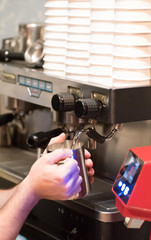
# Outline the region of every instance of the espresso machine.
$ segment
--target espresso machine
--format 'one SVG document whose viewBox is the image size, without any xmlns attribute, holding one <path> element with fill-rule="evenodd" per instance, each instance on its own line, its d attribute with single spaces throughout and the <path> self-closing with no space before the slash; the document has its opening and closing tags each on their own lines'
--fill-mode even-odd
<svg viewBox="0 0 151 240">
<path fill-rule="evenodd" d="M 115 197 L 112 191 L 112 186 L 118 172 L 125 156 L 129 148 L 139 147 L 149 145 L 151 140 L 150 130 L 151 126 L 151 112 L 150 108 L 151 96 L 151 86 L 143 86 L 114 88 L 94 85 L 46 75 L 41 68 L 38 69 L 28 68 L 23 61 L 12 61 L 11 63 L 0 63 L 0 86 L 1 102 L 0 110 L 1 125 L 0 129 L 3 141 L 1 139 L 0 174 L 0 187 L 5 188 L 13 186 L 23 179 L 28 173 L 31 166 L 36 160 L 46 146 L 50 138 L 65 131 L 67 139 L 72 139 L 78 131 L 87 130 L 81 137 L 85 144 L 85 146 L 91 153 L 95 171 L 94 182 L 91 186 L 91 193 L 77 200 L 59 201 L 41 200 L 31 212 L 26 221 L 20 233 L 23 236 L 27 239 L 34 239 L 39 240 L 43 239 L 72 240 L 124 240 L 129 239 L 148 240 L 150 232 L 150 224 L 147 220 L 139 227 L 132 228 L 125 225 L 125 219 L 116 207 Z"/>
</svg>

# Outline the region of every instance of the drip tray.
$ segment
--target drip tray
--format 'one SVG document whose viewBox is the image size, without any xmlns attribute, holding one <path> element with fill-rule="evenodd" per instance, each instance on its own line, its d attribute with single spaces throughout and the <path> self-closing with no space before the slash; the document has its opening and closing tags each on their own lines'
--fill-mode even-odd
<svg viewBox="0 0 151 240">
<path fill-rule="evenodd" d="M 36 158 L 36 153 L 34 153 L 24 150 L 17 148 L 9 147 L 11 148 L 0 148 L 0 177 L 4 177 L 3 178 L 13 182 L 13 183 L 17 183 L 25 177 L 28 173 L 33 163 L 35 162 Z"/>
<path fill-rule="evenodd" d="M 123 221 L 123 218 L 119 212 L 116 207 L 115 197 L 111 189 L 112 189 L 112 185 L 113 183 L 107 180 L 95 177 L 94 182 L 91 187 L 91 193 L 84 197 L 80 199 L 69 201 L 59 202 L 63 205 L 75 211 L 88 216 L 89 217 L 102 222 L 112 222 Z"/>
<path fill-rule="evenodd" d="M 109 199 L 112 197 L 106 196 L 109 194 L 100 193 L 100 192 L 98 193 L 93 193 L 85 197 L 84 200 L 88 201 L 88 202 L 103 208 L 106 210 L 110 211 L 111 210 L 116 210 L 115 199 Z"/>
</svg>

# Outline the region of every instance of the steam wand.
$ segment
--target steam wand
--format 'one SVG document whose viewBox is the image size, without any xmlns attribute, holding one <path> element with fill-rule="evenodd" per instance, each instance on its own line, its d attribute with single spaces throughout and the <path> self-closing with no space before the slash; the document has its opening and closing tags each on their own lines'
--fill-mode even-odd
<svg viewBox="0 0 151 240">
<path fill-rule="evenodd" d="M 82 134 L 84 133 L 88 135 L 88 137 L 92 138 L 92 139 L 101 144 L 105 142 L 107 140 L 108 140 L 112 139 L 113 135 L 122 128 L 123 124 L 116 124 L 114 128 L 107 136 L 103 136 L 101 135 L 97 132 L 96 131 L 94 127 L 89 127 L 82 130 L 76 133 L 75 138 L 74 136 L 73 142 L 71 147 L 72 149 L 74 145 L 81 135 Z"/>
</svg>

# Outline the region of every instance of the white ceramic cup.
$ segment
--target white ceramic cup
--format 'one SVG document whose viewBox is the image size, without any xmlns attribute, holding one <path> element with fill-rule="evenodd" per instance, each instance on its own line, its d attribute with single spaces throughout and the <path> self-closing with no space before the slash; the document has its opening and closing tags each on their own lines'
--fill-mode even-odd
<svg viewBox="0 0 151 240">
<path fill-rule="evenodd" d="M 134 22 L 146 22 L 151 21 L 151 11 L 150 9 L 146 10 L 141 10 L 143 11 L 137 10 L 131 10 L 131 11 L 123 9 L 116 9 L 114 12 L 114 19 L 117 21 L 124 21 L 129 22 L 127 21 Z"/>
<path fill-rule="evenodd" d="M 46 0 L 46 1 L 45 5 L 44 5 L 46 9 L 52 8 L 56 8 L 54 9 L 59 8 L 66 8 L 68 5 L 68 1 L 66 0 L 62 0 L 58 1 L 60 0 L 55 1 L 51 0 L 50 2 L 50 0 L 48 1 Z"/>
<path fill-rule="evenodd" d="M 50 48 L 46 47 L 44 49 L 44 53 L 45 55 L 49 54 L 65 56 L 66 54 L 66 49 L 65 48 L 57 47 L 48 47 Z"/>
<path fill-rule="evenodd" d="M 129 57 L 137 58 L 138 56 L 138 58 L 143 57 L 151 57 L 151 46 L 135 46 L 137 47 L 133 46 L 114 46 L 113 50 L 113 54 L 114 56 Z"/>
<path fill-rule="evenodd" d="M 128 87 L 132 87 L 136 86 L 134 87 L 145 86 L 150 86 L 150 80 L 140 81 L 131 81 L 133 80 L 129 81 L 125 80 L 126 81 L 121 80 L 113 79 L 113 87 L 115 87 L 120 88 L 118 87 L 123 88 Z"/>
<path fill-rule="evenodd" d="M 133 10 L 137 9 L 140 10 L 144 9 L 148 10 L 146 9 L 151 9 L 151 4 L 150 0 L 140 1 L 141 0 L 136 1 L 138 0 L 117 0 L 115 3 L 115 8 L 122 9 L 135 9 Z"/>
<path fill-rule="evenodd" d="M 93 84 L 94 87 L 95 85 L 98 86 L 106 86 L 111 87 L 113 84 L 112 77 L 110 76 L 105 77 L 107 76 L 99 76 L 91 74 L 89 74 L 89 81 L 88 79 L 89 83 Z"/>
<path fill-rule="evenodd" d="M 151 68 L 151 61 L 150 57 L 141 58 L 143 57 L 138 58 L 126 57 L 128 58 L 122 57 L 118 57 L 114 56 L 113 59 L 113 67 L 127 69 L 138 69 L 138 70 Z"/>
<path fill-rule="evenodd" d="M 68 16 L 68 9 L 66 8 L 57 8 L 59 9 L 55 8 L 54 9 L 52 8 L 51 8 L 47 10 L 46 9 L 45 16 L 49 17 L 53 16 L 51 17 L 58 17 L 56 16 L 61 17 L 66 16 L 64 17 Z"/>
<path fill-rule="evenodd" d="M 150 22 L 116 22 L 118 23 L 114 24 L 114 31 L 118 33 L 125 33 L 134 34 L 151 33 Z"/>
<path fill-rule="evenodd" d="M 61 71 L 57 70 L 53 70 L 45 68 L 45 66 L 43 66 L 44 70 L 44 74 L 51 76 L 60 77 L 64 78 L 65 76 L 65 72 L 60 70 Z"/>
<path fill-rule="evenodd" d="M 113 75 L 112 75 L 114 79 L 120 80 L 133 81 L 137 81 L 135 82 L 150 80 L 151 76 L 150 77 L 151 73 L 150 75 L 150 69 L 142 69 L 138 70 L 128 69 L 117 68 L 113 68 Z"/>
<path fill-rule="evenodd" d="M 150 46 L 151 44 L 151 34 L 125 34 L 115 33 L 114 36 L 113 40 L 113 44 L 123 46 Z"/>
</svg>

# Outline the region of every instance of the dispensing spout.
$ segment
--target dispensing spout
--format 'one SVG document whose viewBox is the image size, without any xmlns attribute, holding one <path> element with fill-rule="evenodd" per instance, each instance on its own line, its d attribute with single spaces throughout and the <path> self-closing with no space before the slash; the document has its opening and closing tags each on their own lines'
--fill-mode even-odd
<svg viewBox="0 0 151 240">
<path fill-rule="evenodd" d="M 83 132 L 87 134 L 88 136 L 89 137 L 96 141 L 97 142 L 101 144 L 105 142 L 107 140 L 108 140 L 112 139 L 113 135 L 122 128 L 123 124 L 116 124 L 114 128 L 107 136 L 103 136 L 97 132 L 96 131 L 93 127 L 89 127 L 89 128 L 83 130 Z"/>
<path fill-rule="evenodd" d="M 101 135 L 97 132 L 96 131 L 96 130 L 92 128 L 88 128 L 88 130 L 87 128 L 85 132 L 88 136 L 88 137 L 92 138 L 92 139 L 101 144 L 105 142 L 106 138 L 106 137 Z"/>
</svg>

